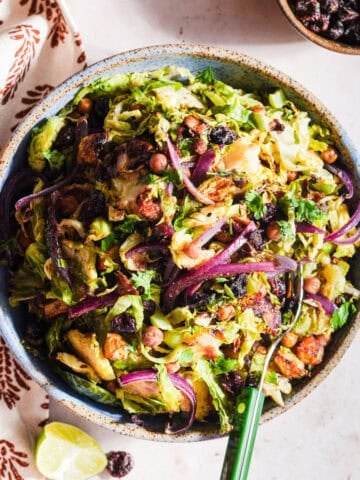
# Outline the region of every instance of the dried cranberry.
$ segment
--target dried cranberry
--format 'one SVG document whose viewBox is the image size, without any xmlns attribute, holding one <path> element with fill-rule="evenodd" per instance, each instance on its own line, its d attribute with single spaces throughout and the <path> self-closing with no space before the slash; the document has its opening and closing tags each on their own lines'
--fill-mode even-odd
<svg viewBox="0 0 360 480">
<path fill-rule="evenodd" d="M 63 149 L 74 145 L 75 137 L 75 127 L 74 123 L 69 125 L 65 125 L 60 131 L 53 145 L 53 148 L 58 150 L 62 150 Z"/>
<path fill-rule="evenodd" d="M 143 301 L 143 305 L 144 313 L 145 313 L 149 316 L 150 316 L 155 312 L 156 308 L 156 303 L 152 300 L 145 300 Z"/>
<path fill-rule="evenodd" d="M 112 451 L 107 454 L 107 461 L 108 459 L 107 469 L 112 477 L 117 478 L 121 478 L 125 476 L 133 469 L 134 465 L 134 461 L 132 456 L 130 453 L 123 451 Z"/>
<path fill-rule="evenodd" d="M 132 333 L 136 332 L 136 322 L 134 317 L 129 314 L 126 312 L 116 316 L 112 319 L 111 324 L 110 330 L 113 332 L 118 333 Z"/>
<path fill-rule="evenodd" d="M 95 101 L 92 109 L 89 115 L 88 119 L 89 131 L 93 133 L 98 132 L 103 130 L 104 120 L 109 110 L 109 100 L 107 97 L 103 97 L 96 100 Z"/>
<path fill-rule="evenodd" d="M 261 218 L 262 222 L 267 223 L 265 224 L 269 223 L 275 219 L 276 215 L 276 207 L 271 203 L 267 203 L 266 206 L 266 210 L 264 215 L 262 219 Z"/>
<path fill-rule="evenodd" d="M 209 136 L 210 143 L 211 142 L 217 144 L 221 144 L 228 145 L 232 143 L 236 140 L 237 136 L 237 135 L 234 131 L 227 127 L 223 126 L 217 126 L 219 127 L 215 127 L 210 131 Z"/>
<path fill-rule="evenodd" d="M 247 377 L 246 380 L 246 386 L 249 387 L 255 387 L 258 385 L 259 379 L 259 378 L 258 374 L 254 373 L 255 372 L 250 372 Z"/>
<path fill-rule="evenodd" d="M 268 280 L 270 284 L 272 291 L 272 293 L 280 299 L 281 299 L 285 296 L 286 292 L 286 286 L 284 280 L 281 279 L 277 277 L 269 277 Z"/>
<path fill-rule="evenodd" d="M 106 213 L 106 203 L 104 195 L 101 191 L 95 189 L 95 190 L 91 191 L 89 198 L 84 202 L 81 208 L 79 215 L 79 220 L 89 224 L 97 217 L 102 216 Z"/>
<path fill-rule="evenodd" d="M 193 295 L 192 295 L 188 302 L 186 302 L 186 305 L 190 308 L 199 308 L 199 307 L 207 305 L 210 301 L 211 299 L 211 295 L 205 293 L 197 292 Z"/>
<path fill-rule="evenodd" d="M 241 389 L 245 386 L 245 382 L 243 378 L 237 372 L 233 371 L 228 373 L 224 374 L 221 375 L 219 381 L 221 387 L 228 393 L 232 395 L 238 395 Z"/>
<path fill-rule="evenodd" d="M 235 297 L 239 298 L 243 296 L 246 292 L 247 284 L 247 275 L 244 273 L 240 273 L 235 279 L 229 286 L 229 287 L 235 296 Z"/>
<path fill-rule="evenodd" d="M 248 242 L 254 249 L 258 251 L 262 251 L 264 249 L 265 243 L 265 239 L 263 234 L 263 230 L 257 229 L 248 236 Z"/>
</svg>

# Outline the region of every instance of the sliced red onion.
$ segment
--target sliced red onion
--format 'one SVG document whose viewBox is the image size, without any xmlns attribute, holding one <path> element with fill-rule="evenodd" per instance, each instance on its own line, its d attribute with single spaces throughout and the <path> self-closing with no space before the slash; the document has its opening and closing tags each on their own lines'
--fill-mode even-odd
<svg viewBox="0 0 360 480">
<path fill-rule="evenodd" d="M 349 174 L 345 171 L 333 165 L 327 164 L 326 163 L 325 168 L 332 173 L 340 178 L 348 192 L 345 196 L 346 199 L 350 199 L 353 197 L 354 193 L 354 188 L 352 180 Z"/>
<path fill-rule="evenodd" d="M 185 425 L 180 428 L 173 430 L 168 424 L 165 429 L 165 433 L 171 434 L 175 434 L 183 432 L 189 429 L 193 423 L 195 416 L 197 401 L 195 393 L 193 388 L 184 378 L 177 374 L 170 373 L 169 377 L 174 386 L 184 394 L 189 399 L 191 408 L 190 412 Z M 119 379 L 120 386 L 123 386 L 139 382 L 158 382 L 158 377 L 156 372 L 152 370 L 140 370 L 123 375 Z"/>
<path fill-rule="evenodd" d="M 46 188 L 38 192 L 23 197 L 17 201 L 15 205 L 15 209 L 18 210 L 29 204 L 29 203 L 35 199 L 49 195 L 57 190 L 69 184 L 73 180 L 76 175 L 78 171 L 78 167 L 77 164 L 70 174 L 62 180 L 49 187 Z"/>
<path fill-rule="evenodd" d="M 341 245 L 350 245 L 355 243 L 359 241 L 360 239 L 360 229 L 358 229 L 356 233 L 350 237 L 349 237 L 342 239 L 336 239 L 332 241 L 334 244 Z"/>
<path fill-rule="evenodd" d="M 289 257 L 284 256 L 280 255 L 274 255 L 274 259 L 275 258 L 278 265 L 276 268 L 276 272 L 279 273 L 283 273 L 291 271 L 295 271 L 297 269 L 298 265 L 296 261 Z"/>
<path fill-rule="evenodd" d="M 169 287 L 165 292 L 163 299 L 164 309 L 168 311 L 172 309 L 175 300 L 182 291 L 191 286 L 219 276 L 228 277 L 240 274 L 241 273 L 266 272 L 273 272 L 277 270 L 273 262 L 247 262 L 249 263 L 235 264 L 226 264 L 218 265 L 204 271 L 190 271 L 178 278 L 176 282 L 169 286 Z"/>
<path fill-rule="evenodd" d="M 326 236 L 324 240 L 328 242 L 332 242 L 340 237 L 341 237 L 357 226 L 360 221 L 360 201 L 356 209 L 356 210 L 350 219 L 345 225 L 335 232 L 332 233 Z"/>
<path fill-rule="evenodd" d="M 69 308 L 68 313 L 68 318 L 75 318 L 80 316 L 84 314 L 99 308 L 103 308 L 111 306 L 115 303 L 119 296 L 119 291 L 115 291 L 108 294 L 96 297 L 90 297 L 85 299 L 81 301 L 75 305 Z"/>
<path fill-rule="evenodd" d="M 87 135 L 88 135 L 88 124 L 87 120 L 83 118 L 77 122 L 75 129 L 75 137 L 73 151 L 73 160 L 74 166 L 72 170 L 64 179 L 57 183 L 40 191 L 26 196 L 17 201 L 15 205 L 15 209 L 18 210 L 29 204 L 32 200 L 49 195 L 59 189 L 69 184 L 74 178 L 78 172 L 78 166 L 76 163 L 76 159 L 79 146 L 81 139 Z"/>
<path fill-rule="evenodd" d="M 166 193 L 171 196 L 173 194 L 174 186 L 173 182 L 170 182 L 166 185 L 165 189 Z"/>
<path fill-rule="evenodd" d="M 327 314 L 332 315 L 337 308 L 335 304 L 330 300 L 322 295 L 317 294 L 313 294 L 307 293 L 305 297 L 313 300 L 319 303 L 323 309 Z"/>
<path fill-rule="evenodd" d="M 155 250 L 155 251 L 162 250 L 167 250 L 169 246 L 162 244 L 141 244 L 132 248 L 128 251 L 126 252 L 125 257 L 128 258 L 135 254 L 140 253 L 146 253 L 144 252 Z"/>
<path fill-rule="evenodd" d="M 194 161 L 189 161 L 187 162 L 183 162 L 181 163 L 182 167 L 190 168 L 194 168 L 196 164 L 196 162 Z"/>
<path fill-rule="evenodd" d="M 223 218 L 223 219 L 218 220 L 213 226 L 206 230 L 198 237 L 190 244 L 192 245 L 200 247 L 204 245 L 219 232 L 224 225 L 228 220 L 227 218 Z"/>
<path fill-rule="evenodd" d="M 195 199 L 204 204 L 209 205 L 213 205 L 214 203 L 213 201 L 199 191 L 187 176 L 184 174 L 179 157 L 172 143 L 168 137 L 167 139 L 167 143 L 170 159 L 172 164 L 174 168 L 177 172 L 182 180 L 184 185 L 188 191 L 192 194 Z"/>
<path fill-rule="evenodd" d="M 60 193 L 57 191 L 51 193 L 47 211 L 47 215 L 45 233 L 45 239 L 48 250 L 54 266 L 59 273 L 66 282 L 71 286 L 72 283 L 70 269 L 66 266 L 64 266 L 64 259 L 62 250 L 59 238 L 59 231 L 58 224 L 56 218 L 56 212 L 55 205 Z"/>
<path fill-rule="evenodd" d="M 193 184 L 197 186 L 203 182 L 206 178 L 207 173 L 211 166 L 215 158 L 215 151 L 211 149 L 199 156 L 199 157 L 194 170 L 191 177 Z"/>
<path fill-rule="evenodd" d="M 169 287 L 165 293 L 163 298 L 165 310 L 170 311 L 177 296 L 184 289 L 196 283 L 204 281 L 203 276 L 208 270 L 220 265 L 228 264 L 231 260 L 231 256 L 243 246 L 247 242 L 246 236 L 256 230 L 256 225 L 251 221 L 240 234 L 221 252 L 203 264 L 198 267 L 194 268 L 176 279 L 176 284 L 169 281 L 166 282 L 166 286 L 169 285 Z M 177 293 L 172 296 L 172 292 L 170 289 L 175 287 L 181 279 L 185 279 L 186 283 L 188 278 L 192 278 L 197 276 L 199 280 L 192 281 Z M 170 296 L 168 293 L 170 290 Z"/>
<path fill-rule="evenodd" d="M 304 222 L 299 222 L 297 223 L 296 224 L 296 231 L 302 233 L 322 234 L 326 234 L 326 231 L 314 225 Z"/>
<path fill-rule="evenodd" d="M 174 282 L 180 273 L 180 270 L 171 258 L 170 258 L 166 265 L 163 277 L 163 281 L 162 286 L 165 287 L 169 286 L 172 282 Z"/>
</svg>

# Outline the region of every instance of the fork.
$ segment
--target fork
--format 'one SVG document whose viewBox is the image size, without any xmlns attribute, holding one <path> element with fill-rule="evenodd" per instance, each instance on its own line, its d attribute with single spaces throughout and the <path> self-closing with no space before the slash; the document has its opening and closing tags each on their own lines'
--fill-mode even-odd
<svg viewBox="0 0 360 480">
<path fill-rule="evenodd" d="M 299 318 L 302 306 L 304 293 L 303 288 L 303 266 L 299 265 L 297 272 L 298 305 L 293 319 L 283 332 L 273 341 L 268 350 L 265 360 L 261 377 L 257 388 L 253 387 L 243 389 L 237 399 L 233 423 L 233 429 L 229 437 L 225 454 L 220 480 L 247 480 L 258 427 L 263 407 L 265 396 L 262 391 L 268 367 L 272 357 L 277 348 L 284 337 L 294 326 Z"/>
</svg>

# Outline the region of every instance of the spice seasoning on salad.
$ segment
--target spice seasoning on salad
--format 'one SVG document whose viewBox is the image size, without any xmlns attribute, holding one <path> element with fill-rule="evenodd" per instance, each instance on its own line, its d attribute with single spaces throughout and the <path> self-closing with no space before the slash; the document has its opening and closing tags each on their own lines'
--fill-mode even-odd
<svg viewBox="0 0 360 480">
<path fill-rule="evenodd" d="M 27 176 L 16 174 L 4 187 L 0 201 L 1 213 L 7 212 L 16 200 L 15 216 L 5 215 L 0 248 L 9 265 L 9 301 L 12 306 L 27 304 L 25 344 L 48 362 L 74 390 L 99 402 L 127 410 L 139 424 L 148 415 L 170 416 L 164 430 L 170 434 L 186 431 L 194 421 L 213 422 L 216 414 L 221 433 L 230 430 L 235 397 L 245 385 L 257 385 L 269 345 L 291 318 L 296 304 L 291 274 L 301 261 L 304 265 L 306 296 L 298 323 L 284 339 L 269 368 L 264 385 L 265 394 L 281 406 L 292 388 L 292 381 L 310 375 L 314 366 L 320 364 L 333 333 L 352 317 L 360 292 L 349 282 L 349 259 L 354 255 L 359 239 L 360 206 L 353 212 L 348 202 L 355 195 L 351 178 L 340 166 L 341 157 L 326 127 L 312 123 L 307 113 L 298 109 L 281 91 L 250 93 L 221 82 L 209 68 L 195 76 L 182 67 L 166 67 L 155 71 L 130 73 L 101 78 L 81 89 L 72 101 L 57 114 L 33 129 L 27 157 Z M 336 152 L 329 162 L 328 152 Z"/>
</svg>

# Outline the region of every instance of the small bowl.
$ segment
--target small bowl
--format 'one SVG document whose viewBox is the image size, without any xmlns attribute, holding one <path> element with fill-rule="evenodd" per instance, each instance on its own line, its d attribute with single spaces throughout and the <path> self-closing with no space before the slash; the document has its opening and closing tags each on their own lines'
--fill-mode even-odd
<svg viewBox="0 0 360 480">
<path fill-rule="evenodd" d="M 326 49 L 339 53 L 356 55 L 360 55 L 360 46 L 355 46 L 347 44 L 334 40 L 329 39 L 315 33 L 303 25 L 303 24 L 297 17 L 291 8 L 288 0 L 278 0 L 278 3 L 282 10 L 284 14 L 295 29 L 302 35 L 309 40 Z"/>
<path fill-rule="evenodd" d="M 100 77 L 114 74 L 155 69 L 171 64 L 188 68 L 194 73 L 210 67 L 214 70 L 216 77 L 234 86 L 251 91 L 268 91 L 281 87 L 289 99 L 301 108 L 309 112 L 314 121 L 329 128 L 342 156 L 343 162 L 348 170 L 353 174 L 357 188 L 357 198 L 360 198 L 360 158 L 343 129 L 330 112 L 310 93 L 292 79 L 272 68 L 252 58 L 238 53 L 211 47 L 195 45 L 167 45 L 144 48 L 123 53 L 101 61 L 78 73 L 60 85 L 35 108 L 17 129 L 7 146 L 0 161 L 0 189 L 9 175 L 24 166 L 31 129 L 41 120 L 57 113 L 74 95 L 80 87 Z M 120 433 L 139 438 L 166 441 L 197 441 L 220 437 L 216 423 L 195 424 L 191 430 L 180 435 L 167 435 L 161 432 L 155 420 L 151 426 L 154 431 L 150 431 L 130 423 L 127 416 L 117 409 L 107 407 L 78 394 L 66 384 L 46 365 L 24 348 L 22 341 L 23 329 L 26 317 L 25 309 L 20 308 L 12 309 L 8 303 L 6 268 L 0 266 L 0 331 L 21 366 L 30 375 L 55 399 L 77 414 L 95 423 L 109 428 Z M 338 363 L 354 338 L 360 322 L 360 316 L 358 315 L 334 334 L 333 340 L 327 349 L 324 361 L 313 370 L 312 376 L 302 380 L 295 385 L 292 394 L 286 399 L 284 408 L 279 407 L 267 399 L 261 421 L 267 421 L 287 410 L 308 395 L 328 374 Z M 360 270 L 359 276 L 353 280 L 356 285 L 360 287 Z M 354 276 L 358 269 L 353 268 Z"/>
</svg>

